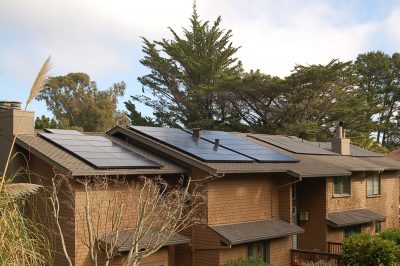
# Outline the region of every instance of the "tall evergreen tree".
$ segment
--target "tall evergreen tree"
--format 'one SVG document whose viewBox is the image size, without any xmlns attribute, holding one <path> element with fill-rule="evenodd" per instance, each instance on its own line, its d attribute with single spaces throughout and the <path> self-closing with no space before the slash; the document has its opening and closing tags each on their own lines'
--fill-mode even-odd
<svg viewBox="0 0 400 266">
<path fill-rule="evenodd" d="M 118 98 L 124 95 L 125 89 L 125 82 L 115 83 L 112 87 L 107 90 L 99 90 L 95 82 L 90 80 L 90 77 L 84 73 L 71 73 L 65 76 L 50 77 L 42 92 L 38 97 L 38 100 L 45 100 L 48 110 L 52 112 L 57 122 L 61 128 L 78 128 L 87 131 L 104 131 L 116 125 L 117 123 L 117 104 Z"/>
<path fill-rule="evenodd" d="M 188 127 L 199 126 L 203 128 L 219 128 L 238 123 L 238 117 L 232 117 L 231 107 L 226 98 L 224 91 L 240 79 L 242 68 L 241 63 L 234 56 L 238 49 L 231 43 L 232 31 L 220 29 L 221 17 L 217 18 L 212 25 L 207 21 L 201 21 L 194 6 L 189 29 L 183 29 L 183 36 L 180 36 L 177 32 L 170 28 L 173 38 L 159 41 L 150 41 L 143 37 L 143 51 L 145 55 L 140 62 L 152 71 L 148 74 L 138 78 L 145 90 L 149 91 L 154 97 L 143 96 L 134 96 L 135 99 L 153 108 L 156 120 L 163 124 L 171 126 L 184 126 Z"/>
<path fill-rule="evenodd" d="M 384 146 L 389 146 L 393 145 L 393 139 L 398 138 L 399 133 L 398 114 L 400 106 L 400 54 L 396 53 L 390 56 L 380 51 L 376 51 L 358 55 L 355 65 L 359 79 L 359 86 L 368 97 L 368 103 L 370 107 L 371 117 L 376 123 L 377 140 Z"/>
</svg>

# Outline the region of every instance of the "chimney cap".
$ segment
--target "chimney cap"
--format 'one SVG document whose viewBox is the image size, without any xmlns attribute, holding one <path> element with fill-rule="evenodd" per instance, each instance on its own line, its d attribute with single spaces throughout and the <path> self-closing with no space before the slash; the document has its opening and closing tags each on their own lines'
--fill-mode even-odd
<svg viewBox="0 0 400 266">
<path fill-rule="evenodd" d="M 338 126 L 343 127 L 344 123 L 343 121 L 339 121 L 338 124 Z"/>
<path fill-rule="evenodd" d="M 21 102 L 17 101 L 13 101 L 1 100 L 0 103 L 0 108 L 3 109 L 16 109 L 20 110 L 21 108 Z"/>
<path fill-rule="evenodd" d="M 201 136 L 201 132 L 200 134 L 201 128 L 192 128 L 192 136 L 197 139 L 199 139 Z"/>
</svg>

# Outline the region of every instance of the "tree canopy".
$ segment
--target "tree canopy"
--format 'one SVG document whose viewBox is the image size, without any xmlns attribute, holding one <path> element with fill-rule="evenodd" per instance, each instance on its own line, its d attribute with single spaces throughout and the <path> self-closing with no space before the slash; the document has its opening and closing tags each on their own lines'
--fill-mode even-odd
<svg viewBox="0 0 400 266">
<path fill-rule="evenodd" d="M 209 21 L 201 21 L 194 7 L 193 15 L 190 20 L 190 29 L 183 29 L 183 36 L 180 36 L 177 32 L 170 28 L 173 39 L 163 39 L 159 41 L 153 41 L 143 38 L 143 48 L 144 58 L 139 62 L 149 68 L 151 73 L 138 78 L 144 89 L 151 93 L 153 97 L 142 95 L 133 98 L 153 108 L 156 119 L 159 123 L 171 126 L 184 126 L 189 127 L 198 126 L 211 129 L 226 124 L 235 123 L 237 119 L 231 116 L 229 101 L 225 99 L 225 91 L 238 81 L 242 68 L 240 63 L 235 56 L 238 48 L 233 46 L 231 41 L 232 31 L 220 29 L 221 17 L 217 18 L 211 25 Z"/>
<path fill-rule="evenodd" d="M 270 75 L 257 70 L 244 71 L 241 62 L 236 56 L 238 49 L 232 42 L 232 31 L 220 28 L 221 18 L 219 17 L 212 23 L 200 19 L 194 6 L 189 28 L 183 28 L 183 36 L 170 28 L 172 38 L 153 41 L 143 38 L 143 48 L 144 58 L 139 62 L 149 69 L 149 73 L 138 78 L 143 87 L 143 94 L 132 96 L 132 101 L 125 103 L 132 122 L 141 125 L 161 125 L 177 127 L 199 127 L 205 129 L 217 129 L 261 133 L 294 135 L 305 139 L 319 141 L 328 141 L 332 138 L 336 122 L 343 121 L 349 135 L 355 143 L 376 151 L 385 151 L 385 147 L 392 149 L 400 146 L 400 53 L 395 53 L 391 56 L 379 51 L 375 51 L 359 55 L 354 61 L 343 62 L 335 58 L 326 64 L 312 65 L 296 65 L 289 76 L 283 78 Z M 135 108 L 134 101 L 142 102 L 153 109 L 154 118 L 144 117 Z M 260 51 L 254 51 L 255 56 Z"/>
<path fill-rule="evenodd" d="M 104 131 L 116 125 L 118 119 L 117 104 L 118 98 L 124 95 L 126 86 L 124 82 L 116 83 L 107 90 L 99 90 L 95 81 L 91 81 L 89 76 L 84 73 L 71 73 L 64 76 L 50 77 L 41 94 L 37 99 L 45 101 L 48 109 L 54 116 L 56 122 L 60 128 L 80 128 L 85 131 Z"/>
</svg>

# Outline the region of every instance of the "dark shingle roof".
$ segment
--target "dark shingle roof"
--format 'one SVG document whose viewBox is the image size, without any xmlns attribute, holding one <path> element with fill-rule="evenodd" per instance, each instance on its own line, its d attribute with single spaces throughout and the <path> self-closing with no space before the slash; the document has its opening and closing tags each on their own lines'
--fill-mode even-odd
<svg viewBox="0 0 400 266">
<path fill-rule="evenodd" d="M 133 237 L 135 230 L 133 229 L 126 229 L 118 231 L 118 237 L 115 244 L 118 252 L 126 252 L 130 250 L 133 241 Z M 160 243 L 160 242 L 155 240 L 158 236 L 162 236 L 157 229 L 150 232 L 147 238 L 139 241 L 139 245 L 140 249 L 147 248 L 153 244 Z M 191 242 L 191 239 L 189 237 L 179 234 L 175 234 L 168 240 L 164 246 L 176 245 L 181 244 L 186 244 Z M 109 234 L 99 238 L 99 240 L 103 249 L 106 245 L 110 246 L 114 237 L 115 240 L 115 234 Z M 165 241 L 162 238 L 161 241 Z"/>
<path fill-rule="evenodd" d="M 336 228 L 338 227 L 342 227 L 359 224 L 363 224 L 378 221 L 385 221 L 386 217 L 378 213 L 372 211 L 366 208 L 362 209 L 357 209 L 342 211 L 328 213 L 327 217 L 327 221 L 329 225 Z"/>
<path fill-rule="evenodd" d="M 360 157 L 382 157 L 383 155 L 367 150 L 360 148 L 354 145 L 350 145 L 350 154 L 351 156 Z M 329 142 L 313 142 L 315 145 L 327 150 L 331 151 L 331 143 Z"/>
<path fill-rule="evenodd" d="M 233 245 L 261 240 L 265 240 L 298 234 L 305 232 L 303 231 L 305 230 L 296 225 L 288 223 L 280 219 L 274 219 L 272 220 L 268 220 L 247 222 L 234 224 L 212 225 L 208 226 L 222 237 L 222 241 L 229 245 Z"/>
<path fill-rule="evenodd" d="M 164 166 L 159 169 L 98 169 L 94 167 L 63 149 L 37 135 L 32 136 L 28 135 L 18 135 L 17 144 L 21 147 L 37 156 L 53 166 L 54 167 L 72 176 L 82 176 L 105 175 L 130 175 L 153 174 L 185 173 L 187 170 L 176 164 L 144 149 L 124 142 L 117 138 L 104 134 L 99 133 L 93 134 L 90 135 L 100 135 L 109 139 L 123 146 L 128 149 L 133 151 Z"/>
</svg>

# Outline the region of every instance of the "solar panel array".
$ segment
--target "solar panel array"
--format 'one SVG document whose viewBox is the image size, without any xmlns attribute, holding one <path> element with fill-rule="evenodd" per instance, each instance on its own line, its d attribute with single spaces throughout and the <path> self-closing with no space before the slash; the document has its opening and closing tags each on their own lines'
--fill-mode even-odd
<svg viewBox="0 0 400 266">
<path fill-rule="evenodd" d="M 71 130 L 66 131 L 62 130 L 47 129 L 46 132 L 54 132 L 52 133 L 40 133 L 40 136 L 55 144 L 87 162 L 97 168 L 102 169 L 111 169 L 146 168 L 160 168 L 162 165 L 148 159 L 128 149 L 121 146 L 102 136 L 95 136 L 85 135 L 77 131 Z"/>
<path fill-rule="evenodd" d="M 214 144 L 206 140 L 193 138 L 190 134 L 180 129 L 172 128 L 151 127 L 137 126 L 131 126 L 130 128 L 137 132 L 145 135 L 155 140 L 163 143 L 169 146 L 171 146 L 187 154 L 204 161 L 212 161 L 216 162 L 221 161 L 246 162 L 252 162 L 252 159 L 222 147 L 214 150 Z"/>
<path fill-rule="evenodd" d="M 250 136 L 253 138 L 265 142 L 272 145 L 294 153 L 301 154 L 326 155 L 339 155 L 335 153 L 320 147 L 312 143 L 302 139 L 296 137 L 286 136 L 259 135 L 255 134 Z"/>
<path fill-rule="evenodd" d="M 219 144 L 220 146 L 234 151 L 238 153 L 242 154 L 255 160 L 261 162 L 297 162 L 298 160 L 296 159 L 268 148 L 247 140 L 228 132 L 220 131 L 202 130 L 201 134 L 201 138 L 209 141 L 215 143 L 215 139 L 219 139 L 220 143 Z M 189 134 L 191 131 L 186 129 Z"/>
<path fill-rule="evenodd" d="M 257 161 L 262 162 L 297 162 L 298 160 L 289 156 L 285 155 L 263 146 L 258 145 L 250 141 L 241 138 L 230 133 L 221 131 L 213 131 L 201 130 L 201 139 L 192 137 L 192 131 L 173 128 L 147 127 L 138 126 L 131 126 L 131 129 L 137 132 L 176 149 L 198 159 L 209 162 L 253 162 Z M 219 145 L 215 147 L 215 139 L 219 139 Z"/>
</svg>

